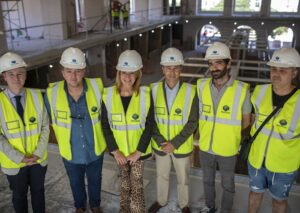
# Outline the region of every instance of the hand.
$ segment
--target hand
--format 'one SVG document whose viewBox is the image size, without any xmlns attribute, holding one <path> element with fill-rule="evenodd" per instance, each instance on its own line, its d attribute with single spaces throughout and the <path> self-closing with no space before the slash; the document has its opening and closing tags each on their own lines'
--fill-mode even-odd
<svg viewBox="0 0 300 213">
<path fill-rule="evenodd" d="M 134 164 L 140 157 L 141 156 L 141 152 L 140 151 L 136 151 L 127 157 L 127 161 L 129 161 L 130 165 Z"/>
<path fill-rule="evenodd" d="M 38 161 L 39 157 L 35 155 L 31 155 L 33 156 L 25 156 L 22 161 L 24 163 L 28 166 L 30 166 L 36 164 L 37 164 L 37 159 Z"/>
<path fill-rule="evenodd" d="M 163 142 L 161 147 L 164 153 L 165 152 L 167 154 L 173 153 L 173 152 L 175 148 L 170 142 Z"/>
<path fill-rule="evenodd" d="M 115 160 L 116 160 L 118 165 L 125 165 L 127 162 L 127 160 L 123 153 L 118 150 L 115 151 L 111 153 L 114 155 Z"/>
</svg>

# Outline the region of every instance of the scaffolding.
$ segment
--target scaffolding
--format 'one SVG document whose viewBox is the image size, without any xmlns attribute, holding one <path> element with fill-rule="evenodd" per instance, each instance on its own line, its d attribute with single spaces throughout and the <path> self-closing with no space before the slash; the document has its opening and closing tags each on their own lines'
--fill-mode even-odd
<svg viewBox="0 0 300 213">
<path fill-rule="evenodd" d="M 25 37 L 26 39 L 30 39 L 30 37 L 28 33 L 27 24 L 24 6 L 23 0 L 0 0 L 1 5 L 2 3 L 2 14 L 3 20 L 7 22 L 7 26 L 5 26 L 9 28 L 4 31 L 9 32 L 11 40 L 14 40 L 15 38 L 13 31 L 16 31 L 16 35 L 22 35 L 24 30 L 25 32 Z M 22 25 L 21 18 L 23 18 L 23 23 L 24 21 L 23 27 Z M 20 10 L 22 10 L 22 16 L 24 17 L 21 17 Z M 4 6 L 7 8 L 3 8 Z"/>
</svg>

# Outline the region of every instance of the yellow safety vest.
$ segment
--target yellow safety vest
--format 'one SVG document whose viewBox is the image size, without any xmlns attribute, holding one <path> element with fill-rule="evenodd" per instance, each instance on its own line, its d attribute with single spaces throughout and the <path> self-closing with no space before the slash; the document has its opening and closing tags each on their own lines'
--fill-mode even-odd
<svg viewBox="0 0 300 213">
<path fill-rule="evenodd" d="M 300 164 L 300 96 L 300 89 L 284 104 L 284 107 L 274 116 L 271 119 L 260 131 L 252 145 L 249 156 L 249 161 L 252 166 L 257 169 L 261 168 L 264 157 L 265 157 L 265 165 L 268 170 L 272 172 L 285 173 L 292 172 L 298 169 Z M 256 86 L 251 98 L 252 103 L 255 109 L 255 121 L 252 127 L 251 132 L 252 136 L 256 130 L 273 110 L 272 97 L 272 87 L 270 83 L 269 84 Z"/>
<path fill-rule="evenodd" d="M 7 139 L 10 144 L 13 148 L 26 156 L 31 156 L 35 151 L 38 145 L 42 126 L 42 119 L 44 108 L 44 104 L 42 95 L 40 90 L 30 89 L 25 89 L 26 95 L 25 105 L 24 110 L 24 125 L 22 120 L 10 100 L 4 92 L 0 92 L 0 110 L 1 128 L 1 132 Z M 0 153 L 0 158 L 1 166 L 8 169 L 19 168 L 26 166 L 26 164 L 24 163 L 17 164 L 7 157 L 5 153 Z M 46 150 L 44 156 L 36 162 L 40 163 L 46 160 L 48 155 Z"/>
<path fill-rule="evenodd" d="M 211 150 L 218 155 L 227 157 L 236 155 L 238 151 L 241 139 L 242 113 L 242 108 L 249 85 L 245 83 L 235 80 L 231 86 L 228 86 L 220 100 L 216 112 L 214 112 L 213 100 L 212 99 L 210 87 L 212 79 L 199 79 L 197 82 L 197 91 L 199 99 L 199 135 L 200 133 L 199 146 L 200 150 L 205 151 L 205 152 Z"/>
<path fill-rule="evenodd" d="M 129 16 L 129 12 L 127 11 L 123 11 L 122 14 L 123 18 L 128 18 Z"/>
<path fill-rule="evenodd" d="M 120 11 L 118 10 L 112 10 L 112 17 L 119 17 L 120 15 Z"/>
<path fill-rule="evenodd" d="M 47 90 L 47 95 L 51 109 L 51 117 L 53 129 L 55 133 L 58 143 L 61 156 L 68 160 L 72 159 L 71 145 L 70 140 L 72 122 L 71 113 L 68 102 L 67 95 L 64 88 L 64 81 L 59 81 L 61 82 L 51 83 Z M 103 85 L 101 79 L 97 78 L 93 79 L 85 78 L 85 81 L 87 85 L 86 99 L 88 110 L 89 115 L 91 119 L 93 127 L 94 140 L 94 144 L 95 154 L 98 156 L 102 154 L 106 147 L 106 145 L 102 129 L 101 122 L 101 104 L 102 98 L 101 94 L 103 89 Z"/>
<path fill-rule="evenodd" d="M 112 86 L 114 87 L 104 88 L 103 99 L 107 109 L 108 118 L 110 126 L 119 149 L 126 157 L 135 152 L 136 151 L 142 134 L 145 128 L 146 119 L 149 111 L 150 105 L 150 89 L 147 87 L 140 87 L 139 93 L 138 95 L 134 94 L 131 98 L 128 108 L 126 113 L 125 113 L 119 92 L 117 90 L 117 86 Z M 151 146 L 149 145 L 145 153 L 142 154 L 142 157 L 151 153 Z"/>
<path fill-rule="evenodd" d="M 155 111 L 155 120 L 160 133 L 166 140 L 170 141 L 181 132 L 185 125 L 187 124 L 191 109 L 193 100 L 196 92 L 194 86 L 190 84 L 186 83 L 182 83 L 180 87 L 176 97 L 169 113 L 164 93 L 164 82 L 159 82 L 151 85 L 152 91 L 152 95 L 154 103 Z M 174 154 L 188 154 L 192 152 L 193 148 L 193 133 L 179 148 L 174 150 Z M 162 151 L 153 138 L 152 141 L 152 148 L 158 151 Z"/>
</svg>

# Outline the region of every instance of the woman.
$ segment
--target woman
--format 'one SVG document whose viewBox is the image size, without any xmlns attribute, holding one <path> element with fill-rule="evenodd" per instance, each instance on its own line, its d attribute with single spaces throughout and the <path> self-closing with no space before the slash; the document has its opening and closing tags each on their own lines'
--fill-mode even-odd
<svg viewBox="0 0 300 213">
<path fill-rule="evenodd" d="M 129 213 L 138 213 L 145 212 L 145 205 L 143 189 L 143 172 L 144 160 L 151 155 L 151 148 L 149 144 L 151 138 L 154 115 L 150 92 L 149 88 L 140 85 L 142 75 L 141 70 L 143 66 L 141 56 L 134 50 L 126 50 L 120 55 L 117 66 L 116 82 L 114 86 L 104 89 L 103 98 L 104 103 L 102 109 L 102 119 L 103 129 L 108 149 L 113 155 L 119 167 L 121 176 L 121 187 L 120 212 Z"/>
</svg>

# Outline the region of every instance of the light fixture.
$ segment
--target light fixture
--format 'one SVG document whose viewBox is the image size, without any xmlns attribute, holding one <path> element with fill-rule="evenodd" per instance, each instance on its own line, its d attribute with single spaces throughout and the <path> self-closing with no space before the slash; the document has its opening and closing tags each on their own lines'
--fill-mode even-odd
<svg viewBox="0 0 300 213">
<path fill-rule="evenodd" d="M 53 65 L 51 64 L 50 63 L 49 68 L 53 68 Z"/>
<path fill-rule="evenodd" d="M 120 45 L 121 44 L 117 43 L 116 46 L 119 47 Z"/>
<path fill-rule="evenodd" d="M 151 30 L 152 33 L 156 32 L 154 31 L 156 30 Z"/>
<path fill-rule="evenodd" d="M 139 37 L 142 37 L 142 34 L 140 32 Z"/>
<path fill-rule="evenodd" d="M 178 21 L 175 21 L 175 24 L 178 24 Z"/>
<path fill-rule="evenodd" d="M 124 40 L 125 41 L 129 40 L 125 37 Z"/>
<path fill-rule="evenodd" d="M 264 25 L 264 22 L 261 22 L 261 25 Z"/>
<path fill-rule="evenodd" d="M 189 20 L 185 20 L 186 23 L 189 23 Z"/>
<path fill-rule="evenodd" d="M 163 30 L 164 28 L 162 25 L 161 29 Z"/>
<path fill-rule="evenodd" d="M 292 23 L 293 28 L 295 25 L 295 23 Z"/>
<path fill-rule="evenodd" d="M 212 21 L 209 21 L 209 24 L 212 24 Z"/>
<path fill-rule="evenodd" d="M 169 27 L 173 26 L 171 25 L 173 24 L 168 24 Z"/>
<path fill-rule="evenodd" d="M 237 25 L 237 22 L 234 22 L 234 25 Z"/>
</svg>

